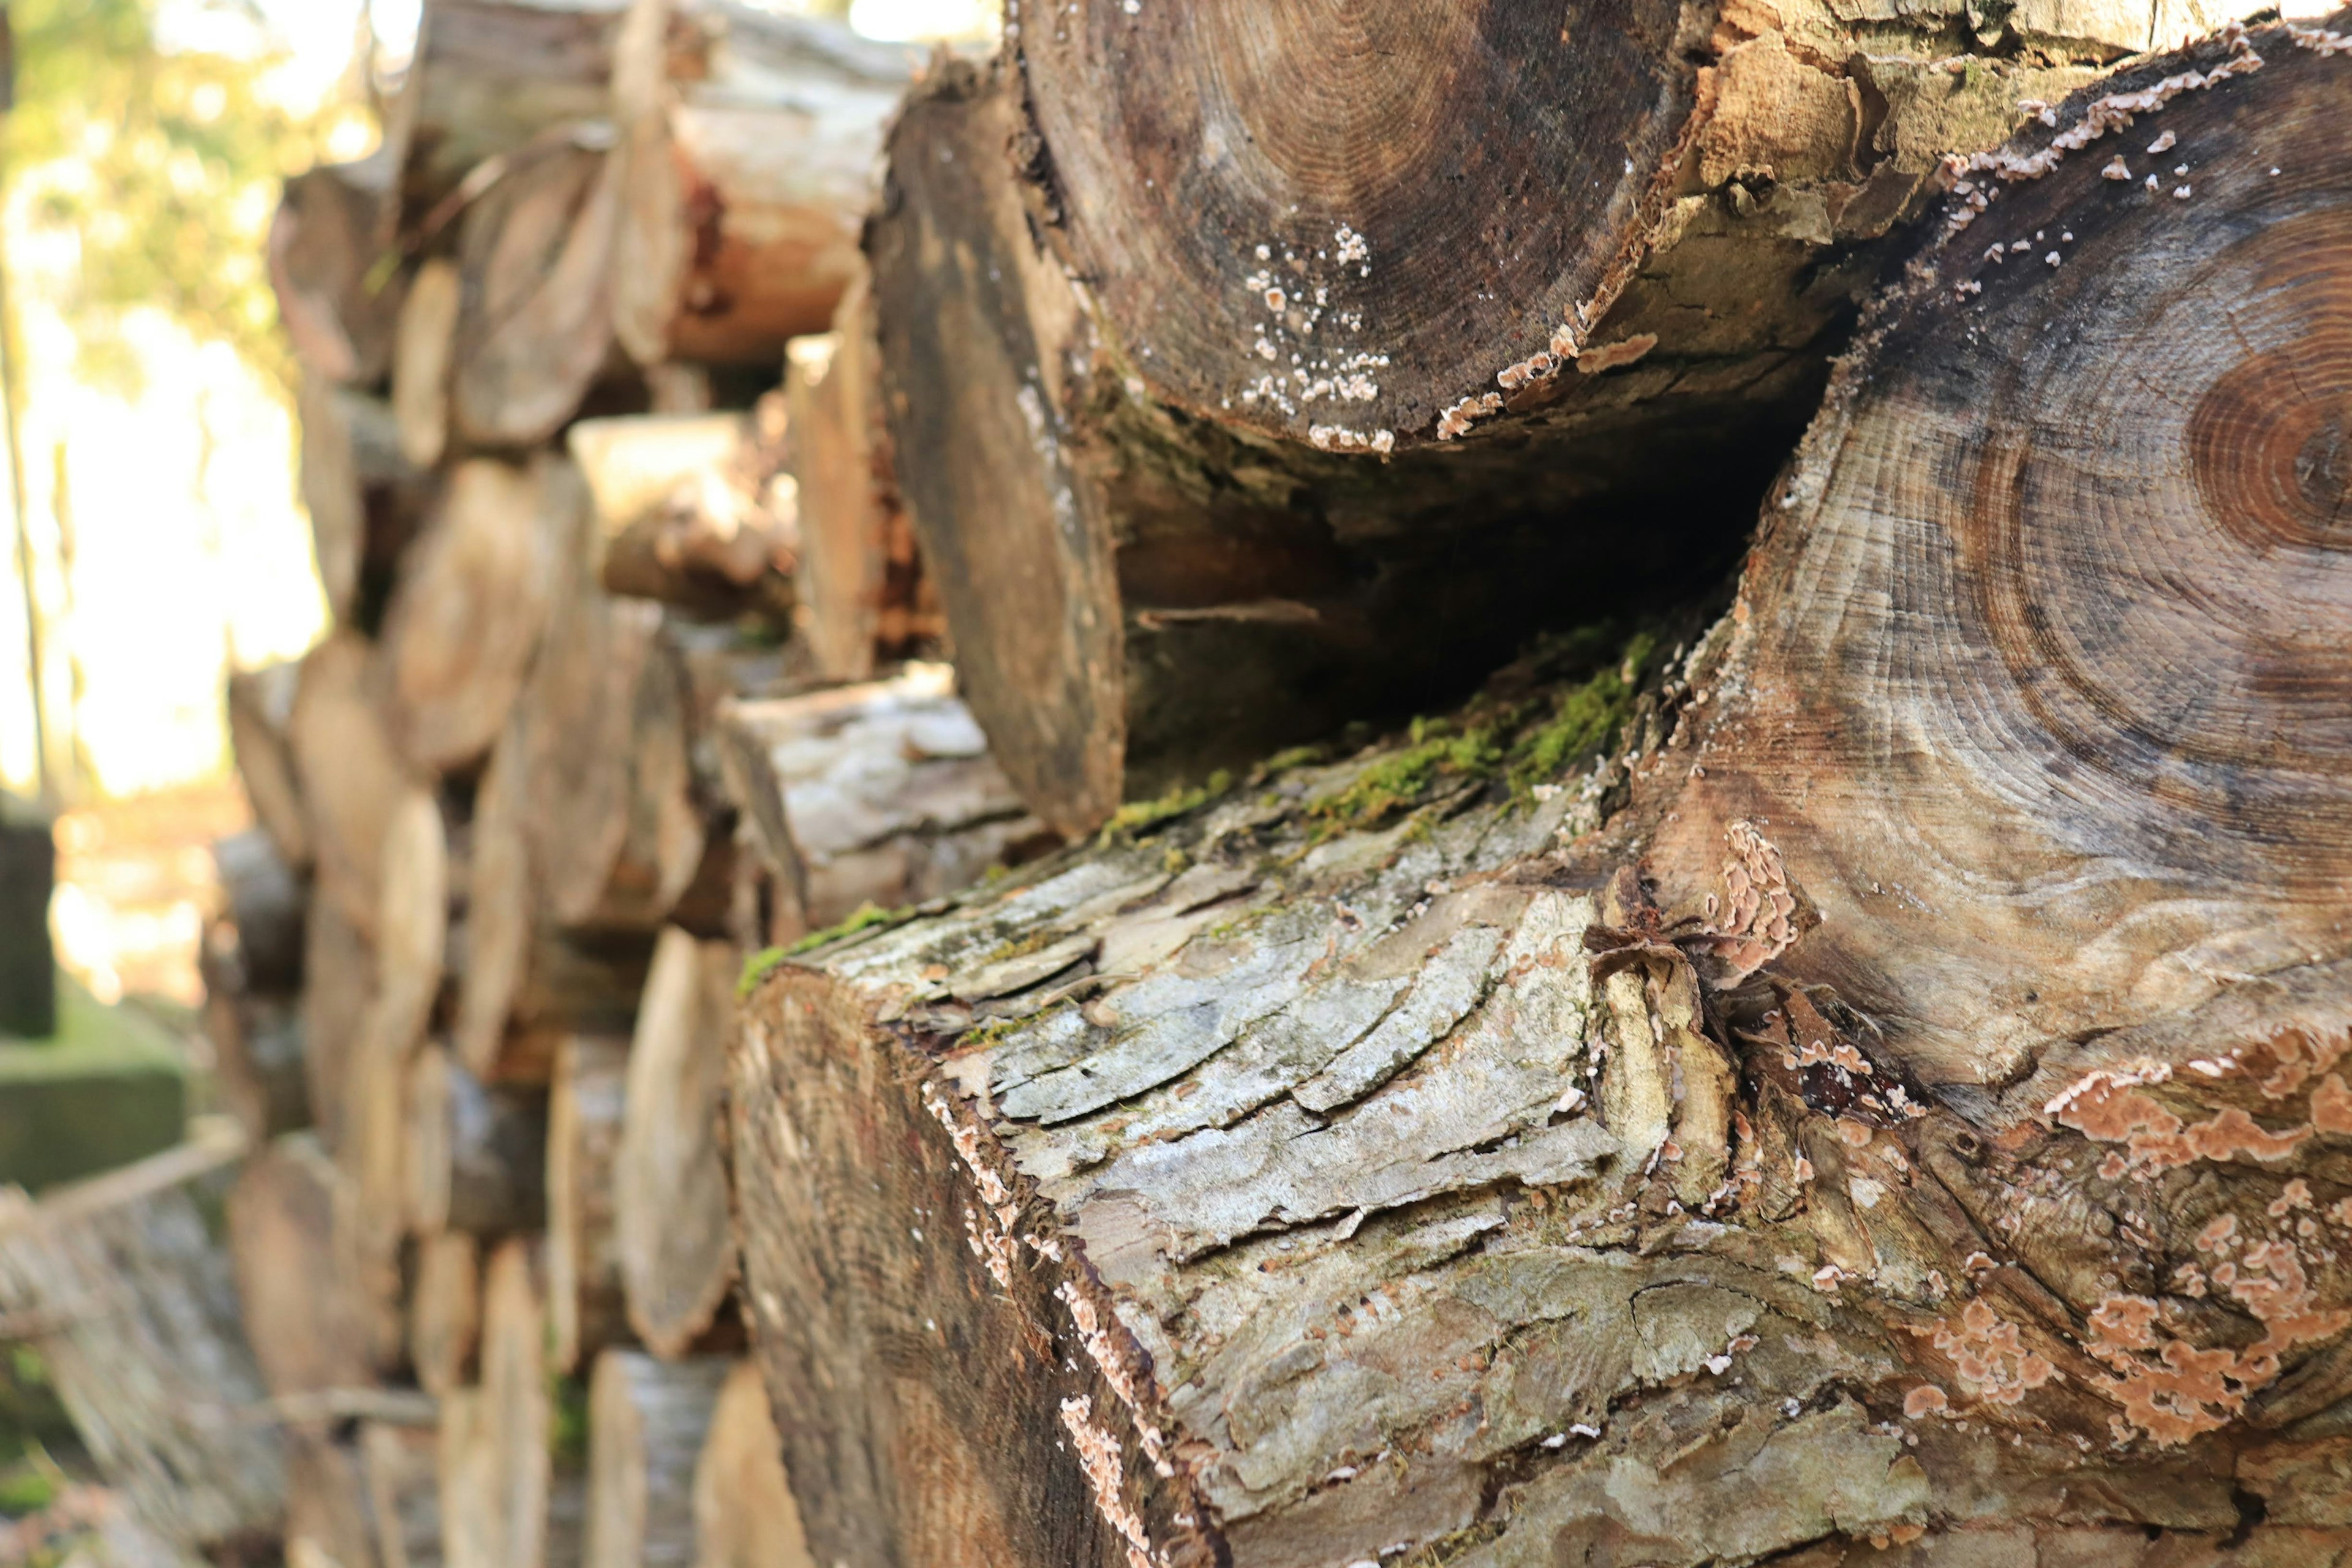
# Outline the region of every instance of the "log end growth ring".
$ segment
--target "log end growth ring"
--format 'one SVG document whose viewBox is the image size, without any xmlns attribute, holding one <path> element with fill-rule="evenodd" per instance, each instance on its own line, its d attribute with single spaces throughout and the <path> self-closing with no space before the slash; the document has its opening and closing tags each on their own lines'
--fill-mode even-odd
<svg viewBox="0 0 2352 1568">
<path fill-rule="evenodd" d="M 1013 6 L 1007 15 L 1074 259 L 1138 370 L 1167 402 L 1221 421 L 1341 450 L 1381 450 L 1437 434 L 1451 405 L 1493 390 L 1497 372 L 1547 348 L 1607 288 L 1655 174 L 1669 163 L 1690 108 L 1691 74 L 1673 46 L 1681 11 L 1668 0 L 1622 0 L 1576 8 L 1496 3 L 1428 7 L 1368 5 L 1360 0 L 1218 0 L 1207 5 L 1089 5 L 1079 15 Z"/>
</svg>

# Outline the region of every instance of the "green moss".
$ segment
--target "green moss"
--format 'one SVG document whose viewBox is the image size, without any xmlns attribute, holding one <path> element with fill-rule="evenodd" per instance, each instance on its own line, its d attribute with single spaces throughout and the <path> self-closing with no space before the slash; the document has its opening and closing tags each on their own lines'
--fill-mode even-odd
<svg viewBox="0 0 2352 1568">
<path fill-rule="evenodd" d="M 590 1419 L 588 1389 L 583 1382 L 572 1377 L 550 1377 L 550 1391 L 552 1417 L 550 1432 L 550 1453 L 560 1466 L 580 1467 L 585 1464 L 588 1453 Z"/>
<path fill-rule="evenodd" d="M 56 1496 L 56 1488 L 48 1476 L 29 1462 L 0 1471 L 0 1516 L 21 1518 L 47 1508 Z"/>
<path fill-rule="evenodd" d="M 1511 747 L 1507 775 L 1515 795 L 1525 795 L 1535 784 L 1549 782 L 1572 767 L 1606 753 L 1619 742 L 1624 725 L 1632 714 L 1644 668 L 1656 649 L 1656 637 L 1644 631 L 1630 638 L 1617 665 L 1604 668 L 1562 694 L 1550 719 L 1519 735 Z"/>
<path fill-rule="evenodd" d="M 796 957 L 869 929 L 900 921 L 911 917 L 913 909 L 886 910 L 869 901 L 835 925 L 805 934 L 783 951 L 782 957 Z"/>
<path fill-rule="evenodd" d="M 1376 826 L 1400 809 L 1415 804 L 1437 782 L 1489 777 L 1506 759 L 1495 727 L 1487 722 L 1456 731 L 1449 721 L 1417 719 L 1412 722 L 1405 749 L 1370 765 L 1343 790 L 1311 803 L 1307 811 L 1325 836 L 1339 831 Z"/>
<path fill-rule="evenodd" d="M 769 947 L 748 956 L 743 964 L 736 987 L 736 996 L 739 1001 L 746 999 L 788 956 L 784 949 L 778 947 Z"/>
<path fill-rule="evenodd" d="M 1231 774 L 1224 770 L 1217 770 L 1202 785 L 1192 786 L 1176 785 L 1155 800 L 1127 803 L 1105 823 L 1097 837 L 1097 846 L 1107 847 L 1117 842 L 1134 842 L 1162 823 L 1190 812 L 1228 793 L 1234 785 Z"/>
</svg>

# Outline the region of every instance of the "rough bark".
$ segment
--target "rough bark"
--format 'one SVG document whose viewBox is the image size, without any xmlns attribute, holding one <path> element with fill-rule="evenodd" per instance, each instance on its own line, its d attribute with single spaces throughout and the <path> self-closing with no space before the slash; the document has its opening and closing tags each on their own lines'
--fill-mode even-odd
<svg viewBox="0 0 2352 1568">
<path fill-rule="evenodd" d="M 587 479 L 595 511 L 599 579 L 608 593 L 669 604 L 700 619 L 730 620 L 751 614 L 785 626 L 792 623 L 797 526 L 791 494 L 777 486 L 784 446 L 782 399 L 771 395 L 751 413 L 658 414 L 581 421 L 566 434 L 570 449 Z"/>
<path fill-rule="evenodd" d="M 242 1146 L 235 1134 L 194 1142 L 30 1202 L 16 1189 L 0 1189 L 0 1315 L 40 1325 L 29 1336 L 100 1473 L 143 1529 L 191 1557 L 205 1547 L 248 1551 L 280 1527 L 286 1503 L 284 1462 L 275 1429 L 252 1418 L 263 1384 L 239 1329 L 236 1289 L 229 1258 L 209 1233 L 192 1183 L 218 1171 Z"/>
<path fill-rule="evenodd" d="M 249 1159 L 228 1199 L 229 1248 L 236 1268 L 245 1332 L 268 1394 L 283 1396 L 370 1387 L 377 1381 L 366 1302 L 359 1291 L 352 1249 L 354 1238 L 349 1188 L 334 1163 L 310 1135 L 297 1133 L 282 1138 Z"/>
<path fill-rule="evenodd" d="M 817 671 L 830 680 L 855 681 L 871 679 L 878 663 L 937 652 L 946 629 L 936 588 L 922 573 L 913 526 L 901 500 L 881 395 L 876 321 L 869 282 L 862 270 L 845 291 L 830 333 L 796 340 L 790 347 L 786 380 L 793 469 L 797 488 L 800 542 L 796 593 L 803 607 L 799 629 L 811 645 Z"/>
<path fill-rule="evenodd" d="M 392 160 L 382 153 L 359 162 L 320 166 L 289 178 L 268 238 L 268 266 L 282 323 L 303 369 L 336 384 L 364 387 L 382 383 L 390 366 L 394 323 L 403 303 L 400 279 L 378 270 L 393 239 Z"/>
<path fill-rule="evenodd" d="M 1433 24 L 1409 10 L 1339 22 L 1300 5 L 1010 12 L 1002 81 L 936 72 L 891 133 L 891 189 L 868 236 L 897 445 L 927 459 L 902 476 L 980 714 L 1024 798 L 1066 829 L 1091 828 L 1118 805 L 1366 715 L 1452 698 L 1507 656 L 1515 631 L 1593 614 L 1590 590 L 1723 558 L 1820 395 L 1827 362 L 1895 226 L 1934 195 L 1941 158 L 1997 145 L 2020 121 L 2019 100 L 2055 100 L 2153 38 L 2146 6 L 2039 7 L 1958 30 L 1941 15 L 1859 15 L 1832 5 L 1633 4 L 1585 19 L 1512 6 Z M 2219 5 L 2157 23 L 2167 39 L 2221 20 Z"/>
<path fill-rule="evenodd" d="M 944 666 L 912 666 L 892 680 L 835 688 L 790 698 L 732 702 L 723 706 L 716 732 L 720 765 L 730 795 L 754 831 L 761 857 L 773 870 L 770 940 L 789 943 L 809 931 L 827 928 L 869 906 L 885 910 L 919 903 L 967 886 L 992 868 L 1032 857 L 1051 836 L 1020 805 L 953 688 L 953 674 Z"/>
<path fill-rule="evenodd" d="M 622 1136 L 613 1166 L 614 1238 L 630 1323 L 646 1348 L 667 1361 L 683 1356 L 715 1321 L 736 1276 L 735 1247 L 729 1225 L 725 1167 L 719 1147 L 720 1102 L 737 956 L 726 942 L 701 942 L 675 927 L 660 934 L 630 1047 Z"/>
<path fill-rule="evenodd" d="M 567 1038 L 558 1049 L 551 1094 L 546 1184 L 548 1204 L 549 1355 L 553 1370 L 567 1374 L 608 1345 L 626 1339 L 628 1326 L 615 1225 L 615 1173 L 623 1135 L 628 1068 L 627 1040 L 585 1035 Z"/>
<path fill-rule="evenodd" d="M 562 551 L 579 535 L 576 510 L 586 503 L 577 473 L 560 458 L 542 454 L 527 464 L 474 458 L 455 465 L 426 530 L 404 554 L 380 637 L 387 724 L 412 766 L 426 774 L 463 771 L 484 757 L 501 732 L 526 679 L 549 615 Z"/>
<path fill-rule="evenodd" d="M 283 863 L 298 872 L 310 868 L 311 849 L 289 734 L 299 679 L 300 664 L 291 660 L 230 674 L 226 683 L 226 725 L 236 768 L 256 819 L 275 846 Z"/>
<path fill-rule="evenodd" d="M 386 141 L 402 153 L 401 192 L 404 232 L 414 231 L 465 196 L 459 187 L 493 158 L 503 163 L 551 132 L 604 119 L 610 111 L 609 79 L 614 37 L 628 0 L 432 0 L 423 8 L 416 53 L 387 125 Z"/>
<path fill-rule="evenodd" d="M 626 1029 L 642 988 L 651 942 L 638 933 L 569 935 L 554 928 L 532 868 L 526 744 L 519 720 L 499 742 L 477 789 L 467 873 L 467 953 L 452 1031 L 452 1047 L 467 1070 L 487 1082 L 544 1083 L 552 1072 L 560 1042 L 573 1029 Z"/>
<path fill-rule="evenodd" d="M 383 875 L 385 833 L 413 776 L 394 745 L 374 697 L 375 653 L 355 632 L 337 631 L 306 654 L 286 730 L 316 868 L 320 900 L 333 902 L 343 918 L 366 935 L 375 933 Z"/>
<path fill-rule="evenodd" d="M 548 1110 L 546 1096 L 508 1087 L 486 1087 L 438 1045 L 425 1045 L 407 1064 L 407 1122 L 404 1168 L 405 1218 L 410 1234 L 427 1238 L 453 1230 L 490 1237 L 540 1229 L 547 1219 L 544 1189 Z"/>
<path fill-rule="evenodd" d="M 479 1239 L 468 1231 L 451 1229 L 419 1240 L 408 1303 L 408 1358 L 419 1386 L 436 1398 L 445 1397 L 468 1382 L 479 1338 L 481 1279 Z"/>
<path fill-rule="evenodd" d="M 2131 72 L 1967 178 L 2002 192 L 1971 225 L 1943 227 L 1871 327 L 1772 510 L 1733 613 L 1703 638 L 1532 702 L 1498 689 L 1445 728 L 1345 765 L 1293 770 L 933 917 L 858 935 L 779 971 L 752 996 L 730 1079 L 748 1300 L 817 1556 L 903 1562 L 1339 1563 L 1402 1552 L 1457 1563 L 2336 1562 L 2351 1291 L 2341 1248 L 2352 1010 L 2336 856 L 2352 819 L 2324 724 L 2297 705 L 2339 680 L 2336 642 L 2297 633 L 2336 590 L 2334 429 L 2343 349 L 2330 312 L 2352 275 L 2342 195 L 2352 143 L 2336 112 L 2352 44 L 2273 28 Z M 1570 768 L 1601 716 L 1622 745 L 1598 769 Z M 2146 560 L 2195 572 L 2195 592 L 2151 593 Z"/>
<path fill-rule="evenodd" d="M 782 1447 L 756 1362 L 735 1363 L 719 1389 L 693 1479 L 695 1568 L 813 1568 L 800 1516 L 782 1460 Z"/>
<path fill-rule="evenodd" d="M 459 226 L 457 258 L 463 279 L 450 395 L 451 427 L 463 440 L 484 447 L 532 447 L 551 437 L 578 410 L 610 354 L 612 272 L 620 171 L 607 126 L 562 127 L 510 156 L 493 185 L 467 208 Z"/>
<path fill-rule="evenodd" d="M 590 1386 L 586 1568 L 695 1568 L 698 1561 L 693 1483 L 697 1463 L 708 1437 L 718 1396 L 731 1365 L 722 1357 L 665 1363 L 639 1352 L 614 1348 L 599 1355 Z"/>
<path fill-rule="evenodd" d="M 913 75 L 914 52 L 863 39 L 836 22 L 764 14 L 742 4 L 678 5 L 641 3 L 638 37 L 652 58 L 618 63 L 614 80 L 627 167 L 614 294 L 616 332 L 630 354 L 646 366 L 679 361 L 772 365 L 793 336 L 824 331 L 844 288 L 858 269 L 858 226 L 871 201 L 872 172 L 885 123 Z"/>
</svg>

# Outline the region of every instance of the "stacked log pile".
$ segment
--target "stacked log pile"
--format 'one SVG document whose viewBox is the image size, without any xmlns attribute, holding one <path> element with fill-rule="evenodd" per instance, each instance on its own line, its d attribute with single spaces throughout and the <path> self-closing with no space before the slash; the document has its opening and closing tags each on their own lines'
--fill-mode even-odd
<svg viewBox="0 0 2352 1568">
<path fill-rule="evenodd" d="M 374 157 L 290 180 L 269 244 L 272 275 L 301 369 L 302 482 L 335 626 L 298 663 L 238 675 L 226 694 L 236 757 L 259 826 L 217 849 L 226 899 L 206 934 L 207 1015 L 228 1102 L 255 1145 L 227 1203 L 227 1227 L 260 1399 L 286 1434 L 286 1561 L 362 1568 L 806 1564 L 770 1409 L 745 1362 L 719 1106 L 734 990 L 746 952 L 879 907 L 935 899 L 1055 842 L 1012 793 L 940 664 L 940 628 L 889 488 L 871 380 L 845 370 L 818 413 L 787 344 L 830 341 L 837 306 L 855 290 L 884 127 L 921 57 L 730 0 L 428 0 L 415 59 Z M 798 474 L 866 477 L 808 508 L 844 567 L 812 582 L 803 567 Z"/>
<path fill-rule="evenodd" d="M 291 188 L 272 258 L 308 370 L 304 468 L 339 629 L 295 670 L 247 677 L 232 705 L 263 836 L 222 855 L 250 884 L 217 945 L 223 1055 L 269 1149 L 236 1209 L 251 1328 L 272 1394 L 361 1415 L 310 1443 L 312 1539 L 339 1561 L 1036 1565 L 2265 1563 L 2352 1562 L 2343 1466 L 2352 1421 L 2352 812 L 2343 710 L 2352 478 L 2352 34 L 2190 7 L 1927 11 L 1737 3 L 1582 8 L 1011 4 L 994 59 L 905 59 L 719 0 L 435 0 L 385 155 Z M 435 1401 L 431 1439 L 396 1421 L 410 1379 Z M 266 1074 L 291 1033 L 305 1095 Z"/>
</svg>

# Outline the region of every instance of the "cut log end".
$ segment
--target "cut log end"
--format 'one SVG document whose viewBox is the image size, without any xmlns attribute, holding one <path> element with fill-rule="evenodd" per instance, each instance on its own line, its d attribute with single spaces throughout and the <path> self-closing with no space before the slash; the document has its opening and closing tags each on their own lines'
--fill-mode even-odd
<svg viewBox="0 0 2352 1568">
<path fill-rule="evenodd" d="M 798 1507 L 782 1464 L 781 1443 L 755 1362 L 736 1363 L 722 1384 L 710 1419 L 709 1436 L 695 1468 L 693 1486 L 697 1568 L 813 1568 Z"/>
<path fill-rule="evenodd" d="M 730 1363 L 714 1357 L 667 1363 L 638 1352 L 610 1349 L 599 1356 L 590 1385 L 590 1447 L 585 1568 L 698 1568 L 693 1480 Z"/>
</svg>

